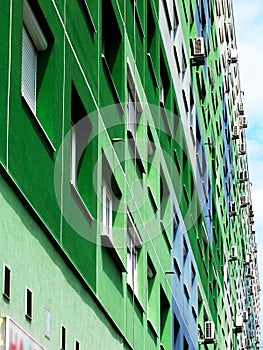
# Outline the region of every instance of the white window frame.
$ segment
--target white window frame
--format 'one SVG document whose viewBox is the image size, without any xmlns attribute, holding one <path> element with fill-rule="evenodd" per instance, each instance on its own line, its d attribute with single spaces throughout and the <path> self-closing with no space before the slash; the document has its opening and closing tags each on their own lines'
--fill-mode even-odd
<svg viewBox="0 0 263 350">
<path fill-rule="evenodd" d="M 143 108 L 142 104 L 136 84 L 135 79 L 131 65 L 129 59 L 127 61 L 127 130 L 131 131 L 131 132 L 134 138 L 135 137 L 137 124 L 137 114 L 142 112 Z"/>
<path fill-rule="evenodd" d="M 75 127 L 75 125 L 72 125 L 71 130 L 71 136 L 70 143 L 71 141 L 70 148 L 70 158 L 71 156 L 70 163 L 70 182 L 77 190 L 77 133 Z"/>
<path fill-rule="evenodd" d="M 112 207 L 113 199 L 112 194 L 107 183 L 104 180 L 102 183 L 102 230 L 101 235 L 107 237 L 111 240 L 112 240 Z M 108 209 L 108 213 L 107 215 L 107 211 Z"/>
<path fill-rule="evenodd" d="M 21 86 L 21 93 L 29 107 L 34 115 L 36 115 L 36 95 L 37 73 L 37 55 L 38 51 L 42 51 L 46 50 L 48 46 L 47 41 L 41 28 L 27 0 L 24 0 L 23 7 L 23 16 L 22 39 L 22 63 Z M 28 67 L 28 62 L 25 58 L 25 46 L 26 44 L 28 49 L 34 57 L 31 62 L 32 67 Z M 29 77 L 31 81 L 28 85 L 25 81 L 29 78 L 24 75 L 26 70 L 28 74 L 29 69 L 33 77 Z M 31 82 L 32 86 L 32 91 L 30 92 L 30 87 L 28 86 Z"/>
<path fill-rule="evenodd" d="M 164 88 L 162 79 L 160 78 L 159 84 L 160 90 L 160 102 L 163 106 L 164 104 Z"/>
<path fill-rule="evenodd" d="M 131 287 L 135 294 L 137 294 L 138 290 L 138 268 L 137 270 L 138 262 L 138 252 L 142 245 L 142 241 L 137 229 L 132 218 L 130 213 L 128 211 L 127 218 L 127 284 Z"/>
<path fill-rule="evenodd" d="M 135 106 L 135 102 L 134 100 L 131 92 L 129 87 L 128 85 L 127 100 L 127 130 L 128 130 L 132 133 L 133 137 L 135 137 L 136 131 L 137 116 L 137 112 Z"/>
</svg>

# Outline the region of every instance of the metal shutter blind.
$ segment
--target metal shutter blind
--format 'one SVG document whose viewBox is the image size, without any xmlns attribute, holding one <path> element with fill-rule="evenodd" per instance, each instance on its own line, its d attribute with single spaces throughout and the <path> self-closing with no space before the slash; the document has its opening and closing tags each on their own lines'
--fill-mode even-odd
<svg viewBox="0 0 263 350">
<path fill-rule="evenodd" d="M 33 113 L 36 114 L 36 80 L 37 58 L 37 52 L 24 26 L 23 25 L 22 40 L 22 94 Z"/>
</svg>

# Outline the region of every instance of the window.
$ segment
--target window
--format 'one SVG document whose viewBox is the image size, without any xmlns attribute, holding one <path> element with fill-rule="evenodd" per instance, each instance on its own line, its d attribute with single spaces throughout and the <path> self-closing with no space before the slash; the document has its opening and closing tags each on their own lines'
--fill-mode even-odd
<svg viewBox="0 0 263 350">
<path fill-rule="evenodd" d="M 31 291 L 27 288 L 26 287 L 25 304 L 25 316 L 29 319 L 31 320 L 33 315 L 33 296 Z"/>
<path fill-rule="evenodd" d="M 115 14 L 114 10 L 110 2 L 107 1 L 103 2 L 102 15 L 102 53 L 106 60 L 109 67 L 111 74 L 113 71 L 117 58 L 121 45 L 122 38 L 121 34 Z"/>
<path fill-rule="evenodd" d="M 188 342 L 187 341 L 185 337 L 184 336 L 184 340 L 183 344 L 184 342 L 183 350 L 188 350 L 189 348 Z"/>
<path fill-rule="evenodd" d="M 184 78 L 187 68 L 187 63 L 185 55 L 184 49 L 182 46 L 182 78 Z"/>
<path fill-rule="evenodd" d="M 112 237 L 112 195 L 110 191 L 109 187 L 107 183 L 103 181 L 102 188 L 102 236 L 106 236 L 111 239 Z"/>
<path fill-rule="evenodd" d="M 142 103 L 140 99 L 138 91 L 136 86 L 135 79 L 131 66 L 130 62 L 128 60 L 127 69 L 127 129 L 132 135 L 135 138 L 136 129 L 137 125 L 137 117 L 142 111 Z"/>
<path fill-rule="evenodd" d="M 159 83 L 160 91 L 159 90 L 160 96 L 160 100 L 161 106 L 165 106 L 164 105 L 168 97 L 170 86 L 170 80 L 167 72 L 166 63 L 162 53 L 161 51 L 160 56 L 160 79 Z"/>
<path fill-rule="evenodd" d="M 136 127 L 136 112 L 135 103 L 132 96 L 131 91 L 128 86 L 128 91 L 127 116 L 127 130 L 131 132 L 132 135 L 135 139 Z"/>
<path fill-rule="evenodd" d="M 191 281 L 192 285 L 193 285 L 195 281 L 196 273 L 195 269 L 193 265 L 193 263 L 191 263 Z"/>
<path fill-rule="evenodd" d="M 22 95 L 35 116 L 36 112 L 36 86 L 37 64 L 37 52 L 33 43 L 24 25 L 23 27 L 22 36 Z"/>
<path fill-rule="evenodd" d="M 77 188 L 77 162 L 77 133 L 76 129 L 74 125 L 72 125 L 71 134 L 71 160 L 70 177 L 70 181 L 72 185 L 76 188 Z"/>
<path fill-rule="evenodd" d="M 162 79 L 160 76 L 160 83 L 159 81 L 160 91 L 160 101 L 163 106 L 164 104 L 164 88 Z"/>
<path fill-rule="evenodd" d="M 184 1 L 182 2 L 183 6 L 185 18 L 185 21 L 188 22 L 188 17 L 185 3 Z"/>
<path fill-rule="evenodd" d="M 70 181 L 76 190 L 78 187 L 77 182 L 78 172 L 78 168 L 80 164 L 82 154 L 88 142 L 88 138 L 91 132 L 91 123 L 87 115 L 87 112 L 74 85 L 72 85 L 71 108 L 71 156 L 70 177 Z M 85 129 L 85 132 L 82 130 Z"/>
<path fill-rule="evenodd" d="M 161 339 L 165 334 L 165 330 L 167 329 L 169 309 L 170 309 L 170 304 L 166 295 L 162 287 L 160 287 L 160 327 Z"/>
<path fill-rule="evenodd" d="M 175 38 L 177 30 L 179 25 L 179 21 L 177 12 L 175 4 L 173 4 L 173 26 L 174 38 Z"/>
<path fill-rule="evenodd" d="M 78 341 L 76 339 L 75 342 L 74 350 L 80 350 L 80 345 Z"/>
<path fill-rule="evenodd" d="M 149 255 L 147 255 L 147 278 L 148 296 L 148 300 L 150 299 L 153 289 L 155 279 L 156 275 L 156 271 L 151 259 Z"/>
<path fill-rule="evenodd" d="M 8 299 L 10 299 L 11 295 L 11 271 L 4 263 L 3 270 L 3 290 L 2 292 L 4 296 Z"/>
<path fill-rule="evenodd" d="M 174 344 L 175 346 L 178 342 L 179 344 L 180 339 L 179 335 L 180 329 L 180 325 L 175 315 L 174 314 L 173 321 L 173 328 L 174 340 Z"/>
<path fill-rule="evenodd" d="M 45 309 L 45 337 L 48 339 L 50 339 L 50 325 L 51 317 L 50 313 L 48 309 Z"/>
<path fill-rule="evenodd" d="M 66 348 L 66 330 L 64 326 L 62 324 L 61 329 L 61 349 L 59 350 L 65 350 Z"/>
<path fill-rule="evenodd" d="M 181 271 L 176 257 L 174 257 L 173 260 L 174 264 L 174 268 L 178 278 L 180 279 Z"/>
<path fill-rule="evenodd" d="M 175 45 L 173 46 L 174 56 L 175 60 L 178 73 L 179 73 L 181 72 L 180 65 L 177 52 L 176 46 Z"/>
<path fill-rule="evenodd" d="M 102 59 L 105 71 L 110 84 L 113 97 L 118 104 L 119 104 L 118 108 L 121 114 L 125 113 L 121 104 L 120 105 L 122 94 L 120 97 L 120 93 L 122 92 L 123 81 L 121 77 L 124 75 L 124 71 L 121 70 L 122 68 L 121 62 L 123 62 L 122 37 L 121 33 L 115 13 L 114 9 L 110 1 L 103 1 L 102 12 Z"/>
<path fill-rule="evenodd" d="M 128 211 L 127 224 L 127 282 L 133 290 L 136 295 L 138 288 L 137 282 L 138 284 L 137 278 L 138 278 L 137 274 L 138 252 L 139 248 L 141 248 L 142 242 L 138 232 L 136 226 L 130 213 Z"/>
<path fill-rule="evenodd" d="M 187 258 L 188 252 L 188 248 L 185 238 L 183 240 L 183 260 L 185 264 Z"/>
<path fill-rule="evenodd" d="M 151 128 L 148 123 L 147 125 L 147 136 L 148 138 L 147 147 L 148 145 L 147 149 L 147 153 L 149 166 L 151 165 L 150 160 L 154 153 L 156 149 L 156 148 L 153 137 L 152 133 Z"/>
<path fill-rule="evenodd" d="M 40 27 L 38 22 L 33 13 L 31 8 L 26 0 L 24 0 L 23 17 L 22 40 L 22 68 L 21 91 L 22 95 L 24 99 L 35 116 L 36 114 L 36 97 L 37 75 L 37 61 L 38 51 L 43 51 L 47 49 L 47 41 Z"/>
<path fill-rule="evenodd" d="M 184 293 L 187 300 L 188 302 L 190 300 L 190 296 L 187 285 L 186 284 L 185 282 L 184 285 Z"/>
</svg>

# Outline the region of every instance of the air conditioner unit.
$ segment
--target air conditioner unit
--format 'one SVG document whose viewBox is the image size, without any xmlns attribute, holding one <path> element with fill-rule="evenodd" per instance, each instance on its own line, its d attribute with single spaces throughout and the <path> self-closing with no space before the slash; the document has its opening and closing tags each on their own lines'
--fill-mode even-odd
<svg viewBox="0 0 263 350">
<path fill-rule="evenodd" d="M 236 202 L 234 201 L 232 202 L 230 202 L 229 207 L 229 211 L 231 216 L 237 215 L 236 214 L 236 210 L 237 212 L 236 207 Z"/>
<path fill-rule="evenodd" d="M 248 205 L 249 203 L 249 196 L 247 195 L 243 195 L 242 197 L 241 195 L 240 201 L 241 207 L 244 207 Z"/>
<path fill-rule="evenodd" d="M 192 57 L 195 58 L 204 58 L 205 56 L 205 49 L 204 38 L 202 37 L 197 37 L 193 38 L 193 46 Z"/>
<path fill-rule="evenodd" d="M 243 311 L 243 321 L 246 322 L 248 321 L 248 311 Z"/>
<path fill-rule="evenodd" d="M 246 116 L 241 116 L 240 119 L 240 126 L 243 128 L 247 128 L 248 122 L 248 120 Z"/>
<path fill-rule="evenodd" d="M 238 251 L 236 246 L 232 246 L 231 251 L 230 258 L 233 262 L 233 260 L 237 260 L 238 256 Z"/>
<path fill-rule="evenodd" d="M 252 343 L 250 339 L 246 339 L 245 343 L 245 347 L 248 348 L 250 348 L 252 345 Z"/>
<path fill-rule="evenodd" d="M 254 338 L 255 337 L 255 333 L 254 330 L 251 330 L 250 333 L 250 338 Z"/>
<path fill-rule="evenodd" d="M 243 182 L 248 180 L 248 171 L 246 170 L 241 170 L 243 171 L 239 171 L 238 178 L 239 182 Z"/>
<path fill-rule="evenodd" d="M 246 145 L 243 141 L 242 143 L 240 143 L 239 148 L 239 152 L 242 156 L 243 155 L 246 153 Z"/>
<path fill-rule="evenodd" d="M 245 114 L 244 113 L 244 106 L 243 102 L 239 102 L 238 105 L 238 113 L 241 115 Z"/>
<path fill-rule="evenodd" d="M 205 326 L 204 339 L 205 343 L 213 343 L 215 340 L 215 325 L 213 321 L 207 321 L 205 322 Z"/>
<path fill-rule="evenodd" d="M 244 170 L 243 172 L 243 176 L 245 182 L 246 181 L 249 179 L 248 170 Z"/>
<path fill-rule="evenodd" d="M 245 264 L 248 265 L 251 261 L 251 254 L 247 253 L 249 254 L 246 254 L 245 259 Z"/>
<path fill-rule="evenodd" d="M 249 266 L 246 273 L 246 277 L 247 277 L 251 278 L 252 276 L 252 271 L 250 267 Z"/>
<path fill-rule="evenodd" d="M 232 138 L 234 139 L 238 139 L 240 134 L 240 128 L 238 124 L 234 124 L 233 129 Z"/>
<path fill-rule="evenodd" d="M 238 330 L 242 329 L 243 325 L 243 314 L 237 314 L 236 317 L 235 325 L 236 331 L 240 331 Z"/>
<path fill-rule="evenodd" d="M 236 49 L 232 48 L 231 47 L 230 54 L 230 59 L 231 63 L 237 63 L 238 59 L 238 54 Z"/>
</svg>

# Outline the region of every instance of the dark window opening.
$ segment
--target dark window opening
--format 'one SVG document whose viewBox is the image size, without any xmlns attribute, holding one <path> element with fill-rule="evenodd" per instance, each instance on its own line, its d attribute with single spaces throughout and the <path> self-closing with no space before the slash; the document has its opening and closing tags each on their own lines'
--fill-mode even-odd
<svg viewBox="0 0 263 350">
<path fill-rule="evenodd" d="M 61 350 L 65 350 L 66 348 L 66 330 L 64 326 L 61 326 Z"/>
<path fill-rule="evenodd" d="M 26 304 L 25 313 L 26 317 L 30 319 L 31 321 L 33 314 L 33 303 L 32 305 L 33 299 L 32 293 L 27 287 L 26 292 Z"/>
<path fill-rule="evenodd" d="M 8 299 L 10 299 L 11 295 L 11 270 L 5 265 L 4 264 L 4 269 L 3 274 L 4 272 L 3 279 L 3 295 Z"/>
</svg>

